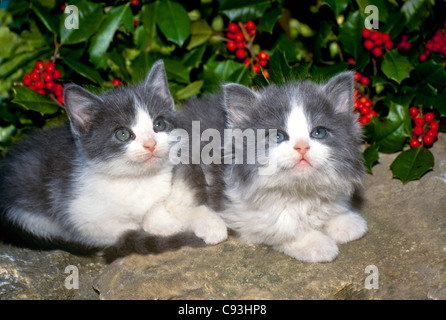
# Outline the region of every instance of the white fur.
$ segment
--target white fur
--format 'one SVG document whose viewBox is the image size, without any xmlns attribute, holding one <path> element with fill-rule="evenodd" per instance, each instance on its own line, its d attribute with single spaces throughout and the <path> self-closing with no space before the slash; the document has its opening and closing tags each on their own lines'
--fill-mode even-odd
<svg viewBox="0 0 446 320">
<path fill-rule="evenodd" d="M 326 146 L 315 139 L 310 139 L 311 128 L 307 120 L 302 107 L 293 102 L 293 108 L 289 115 L 286 129 L 290 139 L 279 144 L 275 149 L 270 151 L 270 161 L 276 161 L 279 170 L 272 176 L 257 175 L 249 184 L 239 183 L 229 169 L 225 178 L 228 187 L 226 193 L 231 201 L 231 207 L 221 214 L 228 226 L 238 232 L 242 241 L 253 243 L 264 243 L 297 259 L 309 262 L 318 262 L 333 261 L 339 252 L 335 242 L 342 243 L 360 238 L 367 230 L 366 222 L 358 215 L 350 211 L 347 200 L 353 189 L 353 184 L 342 177 L 327 163 L 332 151 Z M 297 165 L 303 156 L 293 147 L 299 143 L 303 143 L 309 147 L 304 157 L 310 165 Z"/>
</svg>

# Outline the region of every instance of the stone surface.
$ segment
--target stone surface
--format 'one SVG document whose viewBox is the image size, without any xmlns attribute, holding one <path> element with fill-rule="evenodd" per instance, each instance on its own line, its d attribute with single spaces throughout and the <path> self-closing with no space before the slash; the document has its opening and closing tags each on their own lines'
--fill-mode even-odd
<svg viewBox="0 0 446 320">
<path fill-rule="evenodd" d="M 62 251 L 36 251 L 0 244 L 0 299 L 266 299 L 446 299 L 446 135 L 442 134 L 432 150 L 435 156 L 435 168 L 420 180 L 410 182 L 404 185 L 393 177 L 388 167 L 396 155 L 381 155 L 380 162 L 373 168 L 374 174 L 366 177 L 364 200 L 361 207 L 361 213 L 368 222 L 370 231 L 363 239 L 339 246 L 340 254 L 334 262 L 314 264 L 300 262 L 264 246 L 241 244 L 233 238 L 219 245 L 198 249 L 186 248 L 157 255 L 134 255 L 119 259 L 107 266 L 100 257 L 78 257 Z M 79 272 L 79 289 L 67 289 L 64 282 L 70 274 L 63 273 L 68 265 L 76 266 Z M 364 272 L 368 266 L 376 266 L 378 274 Z M 366 283 L 378 285 L 377 289 L 366 289 Z"/>
</svg>

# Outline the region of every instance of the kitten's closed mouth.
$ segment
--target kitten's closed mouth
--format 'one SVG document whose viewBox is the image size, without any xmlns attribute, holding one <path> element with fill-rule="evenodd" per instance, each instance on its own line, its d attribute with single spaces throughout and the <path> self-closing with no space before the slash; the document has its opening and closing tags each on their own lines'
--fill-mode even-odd
<svg viewBox="0 0 446 320">
<path fill-rule="evenodd" d="M 294 167 L 296 168 L 311 167 L 310 161 L 309 163 L 306 159 L 299 159 L 301 160 L 297 161 Z"/>
</svg>

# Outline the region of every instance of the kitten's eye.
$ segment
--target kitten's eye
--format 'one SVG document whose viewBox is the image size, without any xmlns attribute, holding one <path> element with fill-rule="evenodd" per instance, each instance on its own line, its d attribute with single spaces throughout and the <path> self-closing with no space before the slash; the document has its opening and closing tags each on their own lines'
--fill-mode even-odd
<svg viewBox="0 0 446 320">
<path fill-rule="evenodd" d="M 322 139 L 326 137 L 328 133 L 326 129 L 322 128 L 317 128 L 313 130 L 310 135 L 311 135 L 311 137 L 318 139 Z"/>
<path fill-rule="evenodd" d="M 286 134 L 280 131 L 277 131 L 277 132 L 270 134 L 268 133 L 269 136 L 271 140 L 278 143 L 282 142 L 287 139 L 287 138 Z"/>
<path fill-rule="evenodd" d="M 119 129 L 115 132 L 115 136 L 119 141 L 124 142 L 128 141 L 132 136 L 132 135 L 128 130 L 124 129 Z"/>
<path fill-rule="evenodd" d="M 154 127 L 155 132 L 158 132 L 166 130 L 167 126 L 166 122 L 162 119 L 156 119 L 154 123 Z"/>
</svg>

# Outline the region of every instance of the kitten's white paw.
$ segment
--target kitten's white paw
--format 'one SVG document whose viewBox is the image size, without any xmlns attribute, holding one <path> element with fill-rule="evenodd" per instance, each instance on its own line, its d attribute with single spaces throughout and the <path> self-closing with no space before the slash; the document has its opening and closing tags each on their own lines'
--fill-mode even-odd
<svg viewBox="0 0 446 320">
<path fill-rule="evenodd" d="M 161 236 L 170 236 L 184 231 L 184 227 L 183 227 L 182 223 L 166 212 L 166 214 L 161 217 L 157 214 L 157 218 L 153 217 L 146 217 L 143 224 L 143 230 L 151 234 Z"/>
<path fill-rule="evenodd" d="M 344 243 L 358 239 L 362 237 L 368 230 L 366 221 L 362 217 L 355 213 L 351 212 L 339 215 L 329 219 L 325 227 L 325 232 L 337 243 Z"/>
<path fill-rule="evenodd" d="M 191 228 L 194 233 L 198 237 L 204 240 L 206 244 L 211 245 L 217 244 L 224 241 L 228 238 L 228 234 L 226 225 L 220 217 L 213 213 L 209 213 L 204 216 L 201 216 L 200 219 L 195 219 L 191 224 Z"/>
<path fill-rule="evenodd" d="M 292 257 L 305 262 L 329 262 L 334 260 L 337 256 L 339 252 L 337 245 L 331 238 L 321 232 L 313 230 L 302 237 L 295 241 L 283 244 L 274 248 Z"/>
</svg>

